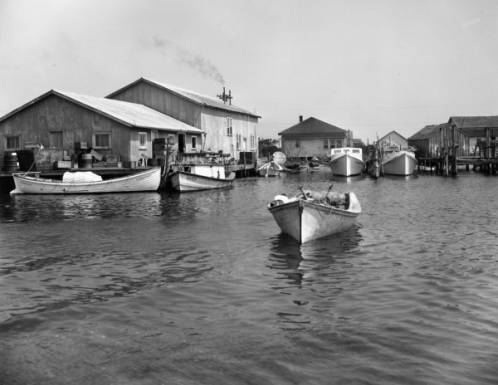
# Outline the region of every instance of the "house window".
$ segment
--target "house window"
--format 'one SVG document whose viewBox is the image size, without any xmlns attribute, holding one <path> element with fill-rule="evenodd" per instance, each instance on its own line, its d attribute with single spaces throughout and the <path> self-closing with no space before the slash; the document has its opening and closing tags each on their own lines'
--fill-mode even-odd
<svg viewBox="0 0 498 385">
<path fill-rule="evenodd" d="M 139 132 L 139 147 L 143 149 L 145 149 L 147 146 L 147 133 L 145 132 Z"/>
<path fill-rule="evenodd" d="M 49 147 L 51 148 L 55 148 L 59 149 L 63 148 L 63 132 L 61 131 L 50 131 L 49 134 Z"/>
<path fill-rule="evenodd" d="M 236 137 L 236 149 L 239 150 L 240 150 L 241 144 L 241 138 L 242 140 L 241 134 L 237 134 Z"/>
<path fill-rule="evenodd" d="M 110 148 L 110 136 L 112 136 L 108 133 L 100 133 L 94 135 L 94 148 L 99 149 L 106 149 Z"/>
<path fill-rule="evenodd" d="M 325 149 L 329 149 L 329 140 L 327 139 L 326 138 L 323 142 L 323 148 Z"/>
<path fill-rule="evenodd" d="M 191 139 L 191 146 L 193 150 L 196 149 L 196 145 L 197 139 L 195 136 L 192 136 Z"/>
<path fill-rule="evenodd" d="M 250 143 L 251 149 L 254 149 L 255 147 L 255 136 L 251 135 L 250 138 Z"/>
<path fill-rule="evenodd" d="M 231 136 L 233 135 L 232 122 L 232 118 L 230 117 L 226 117 L 227 132 L 227 136 Z"/>
<path fill-rule="evenodd" d="M 300 142 L 296 140 L 295 145 L 296 148 L 299 148 L 300 146 Z"/>
<path fill-rule="evenodd" d="M 7 136 L 6 139 L 6 150 L 15 150 L 20 148 L 20 136 Z"/>
</svg>

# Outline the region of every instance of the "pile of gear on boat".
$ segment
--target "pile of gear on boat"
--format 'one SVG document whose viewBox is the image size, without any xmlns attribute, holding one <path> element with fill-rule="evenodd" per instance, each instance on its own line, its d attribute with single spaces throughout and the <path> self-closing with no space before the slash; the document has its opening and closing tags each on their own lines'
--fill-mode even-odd
<svg viewBox="0 0 498 385">
<path fill-rule="evenodd" d="M 273 200 L 270 203 L 270 207 L 274 207 L 279 205 L 293 201 L 300 200 L 308 200 L 321 204 L 334 207 L 335 208 L 348 209 L 349 203 L 349 197 L 347 193 L 343 193 L 331 190 L 332 186 L 331 185 L 327 191 L 321 191 L 307 190 L 301 189 L 301 193 L 293 197 L 289 198 L 286 194 L 282 194 L 275 196 Z"/>
</svg>

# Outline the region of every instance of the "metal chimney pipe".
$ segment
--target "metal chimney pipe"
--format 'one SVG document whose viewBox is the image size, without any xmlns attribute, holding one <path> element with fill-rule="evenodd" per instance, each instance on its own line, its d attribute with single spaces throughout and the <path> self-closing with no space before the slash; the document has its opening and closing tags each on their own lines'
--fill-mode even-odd
<svg viewBox="0 0 498 385">
<path fill-rule="evenodd" d="M 301 115 L 299 115 L 299 121 L 300 123 L 303 122 L 303 116 Z"/>
</svg>

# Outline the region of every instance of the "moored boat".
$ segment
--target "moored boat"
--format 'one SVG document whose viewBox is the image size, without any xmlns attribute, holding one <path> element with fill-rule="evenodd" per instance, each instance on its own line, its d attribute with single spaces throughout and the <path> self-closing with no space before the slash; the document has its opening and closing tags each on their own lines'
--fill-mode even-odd
<svg viewBox="0 0 498 385">
<path fill-rule="evenodd" d="M 108 193 L 134 192 L 155 191 L 159 188 L 161 173 L 160 168 L 153 168 L 122 177 L 104 180 L 100 176 L 89 171 L 85 172 L 65 172 L 62 180 L 58 180 L 42 178 L 37 173 L 35 176 L 24 173 L 16 173 L 12 174 L 16 188 L 10 192 L 11 195 L 22 194 L 85 194 Z"/>
<path fill-rule="evenodd" d="M 417 161 L 415 155 L 412 151 L 404 150 L 397 150 L 385 152 L 382 161 L 382 169 L 384 174 L 387 175 L 408 176 L 414 174 L 417 165 Z"/>
<path fill-rule="evenodd" d="M 222 166 L 209 166 L 204 165 L 200 166 L 192 166 L 187 169 L 189 170 L 177 170 L 170 174 L 171 185 L 173 189 L 180 192 L 197 191 L 203 190 L 228 188 L 232 186 L 232 183 L 235 178 L 235 173 L 231 172 L 228 177 L 225 177 L 225 168 Z"/>
<path fill-rule="evenodd" d="M 349 229 L 354 223 L 357 217 L 361 212 L 361 206 L 356 196 L 353 192 L 344 193 L 303 191 L 301 195 L 290 198 L 284 195 L 278 195 L 269 203 L 268 208 L 281 230 L 292 237 L 300 243 L 304 243 L 314 239 L 323 237 Z"/>
<path fill-rule="evenodd" d="M 364 168 L 364 163 L 362 155 L 362 148 L 357 148 L 346 147 L 342 148 L 335 148 L 331 150 L 331 158 L 329 163 L 333 174 L 335 175 L 348 177 L 349 176 L 353 176 L 361 174 Z"/>
</svg>

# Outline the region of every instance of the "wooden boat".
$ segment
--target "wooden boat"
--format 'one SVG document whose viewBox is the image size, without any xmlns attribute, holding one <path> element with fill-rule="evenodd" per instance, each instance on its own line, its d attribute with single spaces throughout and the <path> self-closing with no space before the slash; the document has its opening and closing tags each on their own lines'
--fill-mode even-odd
<svg viewBox="0 0 498 385">
<path fill-rule="evenodd" d="M 65 172 L 62 180 L 49 179 L 40 177 L 39 173 L 35 176 L 31 176 L 26 173 L 12 173 L 15 185 L 15 189 L 10 192 L 11 195 L 22 194 L 85 194 L 108 193 L 156 191 L 159 187 L 161 175 L 161 168 L 153 168 L 122 177 L 104 180 L 98 175 L 90 171 L 82 172 Z"/>
<path fill-rule="evenodd" d="M 389 175 L 408 176 L 414 174 L 417 165 L 417 161 L 414 152 L 407 150 L 393 150 L 389 151 L 385 151 L 382 161 L 381 166 L 384 174 Z"/>
<path fill-rule="evenodd" d="M 227 178 L 225 178 L 225 170 L 224 166 L 214 166 L 203 165 L 199 166 L 192 166 L 188 167 L 183 170 L 177 170 L 170 174 L 171 185 L 173 189 L 180 192 L 197 191 L 203 190 L 228 188 L 232 186 L 232 183 L 235 178 L 235 173 L 231 172 Z"/>
<path fill-rule="evenodd" d="M 329 163 L 333 174 L 340 176 L 353 176 L 361 174 L 364 168 L 364 163 L 362 155 L 362 148 L 357 148 L 346 147 L 342 148 L 335 148 L 331 150 L 331 158 Z"/>
<path fill-rule="evenodd" d="M 290 198 L 284 195 L 278 195 L 269 203 L 268 208 L 281 230 L 295 239 L 300 243 L 304 243 L 314 239 L 323 237 L 346 230 L 353 225 L 357 217 L 361 212 L 361 206 L 355 194 L 351 192 L 343 194 L 335 192 L 318 192 L 303 191 L 303 194 Z"/>
</svg>

